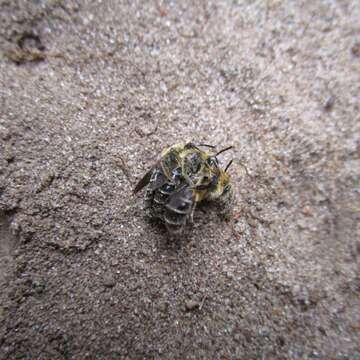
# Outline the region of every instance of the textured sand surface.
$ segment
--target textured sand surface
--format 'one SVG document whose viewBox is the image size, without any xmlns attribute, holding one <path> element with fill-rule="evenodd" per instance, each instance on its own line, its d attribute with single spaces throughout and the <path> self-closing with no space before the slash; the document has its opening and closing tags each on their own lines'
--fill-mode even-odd
<svg viewBox="0 0 360 360">
<path fill-rule="evenodd" d="M 0 359 L 360 359 L 360 6 L 358 1 L 78 1 L 0 1 Z M 236 148 L 222 157 L 222 162 L 234 158 L 231 174 L 238 198 L 232 218 L 226 222 L 210 211 L 196 213 L 196 223 L 190 235 L 177 243 L 169 243 L 164 229 L 143 217 L 141 196 L 135 197 L 130 193 L 136 181 L 156 159 L 166 145 L 189 140 Z"/>
</svg>

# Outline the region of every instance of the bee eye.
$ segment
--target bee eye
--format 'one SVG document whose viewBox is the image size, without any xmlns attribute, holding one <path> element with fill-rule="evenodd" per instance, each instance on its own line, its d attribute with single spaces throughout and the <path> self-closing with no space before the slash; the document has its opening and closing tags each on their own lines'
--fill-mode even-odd
<svg viewBox="0 0 360 360">
<path fill-rule="evenodd" d="M 207 162 L 209 166 L 217 166 L 218 164 L 217 158 L 213 156 L 212 156 L 208 158 Z"/>
</svg>

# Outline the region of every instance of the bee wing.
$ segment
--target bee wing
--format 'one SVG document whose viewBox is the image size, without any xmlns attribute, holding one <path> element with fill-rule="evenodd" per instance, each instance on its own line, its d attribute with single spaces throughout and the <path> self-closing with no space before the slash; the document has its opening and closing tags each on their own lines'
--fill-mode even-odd
<svg viewBox="0 0 360 360">
<path fill-rule="evenodd" d="M 141 190 L 146 186 L 149 185 L 150 191 L 154 191 L 158 189 L 168 182 L 168 178 L 164 175 L 158 163 L 156 163 L 143 177 L 137 184 L 133 191 L 134 195 L 135 194 Z"/>
<path fill-rule="evenodd" d="M 160 168 L 155 167 L 152 172 L 152 175 L 150 179 L 149 188 L 152 191 L 154 191 L 160 188 L 168 182 L 168 181 L 167 177 L 163 174 Z"/>
<path fill-rule="evenodd" d="M 133 192 L 135 194 L 141 190 L 147 185 L 149 184 L 154 168 L 153 166 L 141 179 L 137 184 L 134 189 Z"/>
</svg>

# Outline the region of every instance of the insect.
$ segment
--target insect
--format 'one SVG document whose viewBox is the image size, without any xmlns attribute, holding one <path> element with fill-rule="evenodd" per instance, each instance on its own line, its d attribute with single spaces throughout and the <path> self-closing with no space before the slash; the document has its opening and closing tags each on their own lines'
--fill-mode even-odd
<svg viewBox="0 0 360 360">
<path fill-rule="evenodd" d="M 219 165 L 217 156 L 233 147 L 228 147 L 212 155 L 200 149 L 199 146 L 215 147 L 208 145 L 197 145 L 190 143 L 176 144 L 165 149 L 162 153 L 160 158 L 143 177 L 134 188 L 134 195 L 146 186 L 145 199 L 145 209 L 151 217 L 159 218 L 165 225 L 170 234 L 175 235 L 182 234 L 188 223 L 193 223 L 194 212 L 198 204 L 203 201 L 209 201 L 214 203 L 220 213 L 230 212 L 234 197 L 233 187 L 230 182 L 230 177 L 227 171 L 232 162 L 232 159 L 223 170 Z"/>
</svg>

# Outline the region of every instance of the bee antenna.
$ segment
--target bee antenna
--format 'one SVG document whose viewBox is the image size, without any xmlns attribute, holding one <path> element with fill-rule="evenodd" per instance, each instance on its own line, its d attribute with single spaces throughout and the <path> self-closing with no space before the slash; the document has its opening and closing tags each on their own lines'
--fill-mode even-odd
<svg viewBox="0 0 360 360">
<path fill-rule="evenodd" d="M 233 159 L 231 160 L 230 161 L 225 168 L 224 172 L 227 172 L 228 168 L 230 167 L 233 162 Z"/>
<path fill-rule="evenodd" d="M 197 145 L 200 146 L 212 148 L 215 149 L 213 148 L 217 148 L 216 147 L 212 145 L 206 144 L 200 143 L 202 144 Z"/>
<path fill-rule="evenodd" d="M 217 153 L 216 152 L 215 157 L 216 157 L 220 154 L 233 148 L 233 146 L 230 146 L 221 150 Z"/>
</svg>

